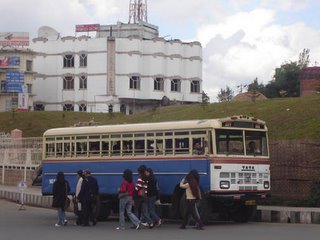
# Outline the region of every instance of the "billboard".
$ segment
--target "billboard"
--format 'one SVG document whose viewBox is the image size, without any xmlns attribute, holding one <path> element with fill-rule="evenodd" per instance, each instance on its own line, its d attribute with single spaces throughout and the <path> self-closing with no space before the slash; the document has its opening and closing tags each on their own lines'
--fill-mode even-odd
<svg viewBox="0 0 320 240">
<path fill-rule="evenodd" d="M 25 32 L 0 32 L 0 46 L 29 46 L 29 33 Z"/>
<path fill-rule="evenodd" d="M 6 79 L 4 87 L 4 92 L 19 93 L 23 93 L 24 91 L 24 73 L 19 72 L 19 71 L 10 70 L 6 72 Z"/>
<path fill-rule="evenodd" d="M 86 32 L 95 31 L 99 31 L 100 27 L 100 25 L 98 24 L 84 24 L 82 25 L 76 25 L 76 32 Z"/>
<path fill-rule="evenodd" d="M 0 67 L 19 67 L 20 65 L 20 57 L 16 56 L 0 56 Z"/>
</svg>

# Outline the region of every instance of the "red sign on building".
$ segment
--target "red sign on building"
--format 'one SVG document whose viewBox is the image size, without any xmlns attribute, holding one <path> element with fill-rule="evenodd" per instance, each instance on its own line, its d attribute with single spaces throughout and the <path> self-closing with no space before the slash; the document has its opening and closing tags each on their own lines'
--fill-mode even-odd
<svg viewBox="0 0 320 240">
<path fill-rule="evenodd" d="M 76 25 L 76 32 L 86 32 L 95 31 L 99 31 L 100 27 L 100 25 L 98 24 L 84 24 L 82 25 Z"/>
</svg>

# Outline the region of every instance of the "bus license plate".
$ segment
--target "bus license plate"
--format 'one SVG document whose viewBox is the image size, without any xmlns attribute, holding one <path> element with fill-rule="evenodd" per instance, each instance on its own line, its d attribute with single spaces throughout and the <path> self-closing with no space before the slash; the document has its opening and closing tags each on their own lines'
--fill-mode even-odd
<svg viewBox="0 0 320 240">
<path fill-rule="evenodd" d="M 255 206 L 256 204 L 256 200 L 246 200 L 245 203 L 246 206 Z"/>
</svg>

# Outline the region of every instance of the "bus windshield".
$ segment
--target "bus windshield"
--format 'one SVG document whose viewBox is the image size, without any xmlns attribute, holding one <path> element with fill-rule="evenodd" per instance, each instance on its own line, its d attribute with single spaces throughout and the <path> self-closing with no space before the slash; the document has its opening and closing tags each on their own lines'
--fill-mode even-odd
<svg viewBox="0 0 320 240">
<path fill-rule="evenodd" d="M 258 131 L 234 130 L 224 129 L 216 129 L 216 146 L 217 154 L 235 155 L 264 156 L 268 156 L 267 139 L 266 132 Z"/>
</svg>

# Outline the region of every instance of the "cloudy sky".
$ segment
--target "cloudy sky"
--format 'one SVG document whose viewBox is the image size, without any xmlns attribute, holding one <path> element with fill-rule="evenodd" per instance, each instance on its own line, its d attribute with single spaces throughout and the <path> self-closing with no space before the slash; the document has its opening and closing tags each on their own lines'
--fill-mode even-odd
<svg viewBox="0 0 320 240">
<path fill-rule="evenodd" d="M 266 83 L 270 81 L 274 73 L 274 69 L 287 61 L 296 61 L 303 48 L 310 48 L 311 66 L 320 66 L 320 0 L 148 0 L 148 17 L 149 23 L 159 26 L 160 36 L 167 36 L 167 39 L 176 38 L 186 41 L 201 41 L 203 48 L 203 90 L 209 94 L 211 101 L 217 101 L 216 97 L 219 90 L 227 85 L 237 93 L 237 86 L 251 83 L 256 76 L 260 82 Z M 54 28 L 63 35 L 73 35 L 76 24 L 90 23 L 109 24 L 119 21 L 128 22 L 128 12 L 129 0 L 0 0 L 1 13 L 0 32 L 9 31 L 25 31 L 30 32 L 31 38 L 36 37 L 37 31 L 40 26 L 46 25 Z"/>
</svg>

